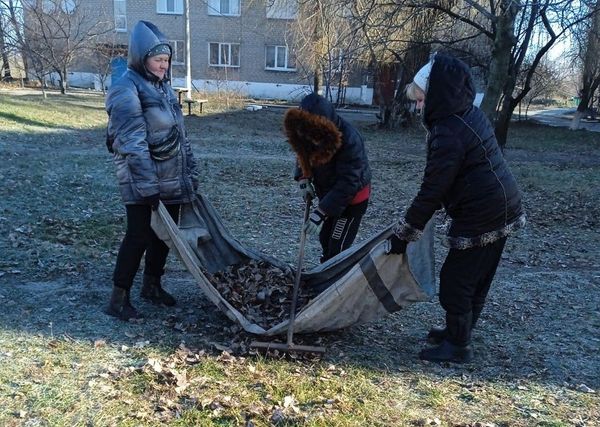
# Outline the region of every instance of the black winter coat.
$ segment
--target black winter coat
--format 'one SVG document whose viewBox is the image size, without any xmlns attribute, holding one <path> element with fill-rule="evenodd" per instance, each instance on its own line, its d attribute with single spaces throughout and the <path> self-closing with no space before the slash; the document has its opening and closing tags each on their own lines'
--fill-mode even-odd
<svg viewBox="0 0 600 427">
<path fill-rule="evenodd" d="M 337 114 L 333 105 L 323 97 L 315 94 L 310 94 L 303 99 L 300 106 L 302 110 L 325 118 L 334 123 L 342 135 L 342 144 L 330 160 L 325 163 L 312 168 L 313 183 L 319 199 L 319 207 L 329 216 L 339 216 L 350 203 L 356 194 L 371 182 L 371 171 L 363 138 L 353 126 Z M 295 175 L 296 179 L 300 176 L 301 172 L 298 168 Z"/>
<path fill-rule="evenodd" d="M 525 221 L 521 203 L 521 194 L 496 140 L 493 127 L 483 112 L 473 105 L 475 90 L 471 74 L 467 65 L 452 57 L 439 54 L 435 56 L 425 99 L 424 121 L 429 131 L 427 142 L 427 160 L 423 180 L 419 191 L 406 213 L 404 220 L 395 230 L 396 234 L 405 240 L 416 240 L 435 211 L 443 207 L 452 221 L 448 233 L 448 243 L 450 247 L 463 249 L 475 246 L 483 246 L 509 234 L 513 230 L 522 226 Z"/>
</svg>

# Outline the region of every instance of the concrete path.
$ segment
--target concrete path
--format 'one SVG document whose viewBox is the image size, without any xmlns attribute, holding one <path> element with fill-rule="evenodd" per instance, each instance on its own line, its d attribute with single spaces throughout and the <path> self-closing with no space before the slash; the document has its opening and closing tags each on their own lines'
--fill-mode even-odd
<svg viewBox="0 0 600 427">
<path fill-rule="evenodd" d="M 556 108 L 544 110 L 531 111 L 527 114 L 529 119 L 542 124 L 558 127 L 570 127 L 573 118 L 576 111 L 574 108 Z M 582 119 L 580 123 L 580 129 L 584 129 L 595 132 L 600 132 L 600 121 L 598 120 L 593 121 L 588 119 Z"/>
</svg>

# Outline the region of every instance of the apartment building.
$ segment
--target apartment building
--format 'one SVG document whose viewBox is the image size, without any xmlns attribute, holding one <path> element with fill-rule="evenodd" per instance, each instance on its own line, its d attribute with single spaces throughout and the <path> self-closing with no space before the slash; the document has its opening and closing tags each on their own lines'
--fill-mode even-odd
<svg viewBox="0 0 600 427">
<path fill-rule="evenodd" d="M 294 26 L 297 15 L 297 0 L 189 0 L 190 45 L 192 82 L 195 89 L 210 91 L 226 88 L 240 92 L 250 97 L 295 100 L 311 91 L 310 80 L 298 62 L 293 48 Z M 107 15 L 114 24 L 114 33 L 110 36 L 111 42 L 126 48 L 130 31 L 138 20 L 147 20 L 156 24 L 168 37 L 173 48 L 173 86 L 185 86 L 186 65 L 185 60 L 185 25 L 184 0 L 84 0 L 87 7 Z M 372 89 L 367 87 L 358 76 L 351 80 L 345 90 L 346 102 L 370 104 L 372 100 Z M 95 73 L 85 61 L 79 61 L 70 77 L 72 83 Z M 116 79 L 126 68 L 126 57 L 117 57 L 113 59 L 111 78 Z"/>
</svg>

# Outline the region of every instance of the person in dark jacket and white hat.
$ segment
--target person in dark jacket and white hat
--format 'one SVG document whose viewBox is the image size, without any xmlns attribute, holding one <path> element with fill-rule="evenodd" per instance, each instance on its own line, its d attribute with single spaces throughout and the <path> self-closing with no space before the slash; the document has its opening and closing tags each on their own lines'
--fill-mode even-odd
<svg viewBox="0 0 600 427">
<path fill-rule="evenodd" d="M 387 243 L 389 254 L 404 254 L 408 242 L 418 240 L 426 224 L 437 210 L 443 208 L 452 221 L 447 232 L 447 244 L 450 248 L 440 272 L 440 302 L 446 313 L 446 324 L 444 328 L 432 328 L 427 339 L 436 346 L 421 350 L 420 359 L 439 362 L 444 361 L 463 363 L 472 361 L 471 332 L 481 313 L 508 235 L 525 225 L 525 217 L 521 203 L 521 194 L 496 140 L 493 127 L 483 112 L 473 105 L 475 89 L 470 69 L 463 61 L 448 55 L 435 54 L 430 61 L 417 72 L 412 83 L 407 88 L 407 96 L 424 104 L 423 120 L 427 131 L 427 161 L 420 189 Z"/>
<path fill-rule="evenodd" d="M 313 93 L 302 99 L 299 109 L 289 109 L 283 122 L 289 142 L 296 154 L 298 163 L 294 178 L 299 181 L 301 192 L 305 200 L 317 196 L 319 200 L 317 208 L 312 212 L 304 228 L 306 234 L 318 234 L 323 251 L 321 262 L 325 262 L 351 246 L 357 234 L 361 220 L 367 209 L 371 188 L 371 172 L 363 138 L 353 126 L 337 114 L 333 105 L 320 95 Z"/>
<path fill-rule="evenodd" d="M 162 288 L 161 281 L 169 249 L 156 235 L 151 228 L 151 212 L 158 207 L 159 201 L 163 202 L 172 218 L 177 220 L 181 204 L 193 201 L 197 187 L 197 165 L 184 129 L 183 116 L 177 99 L 169 83 L 171 64 L 171 48 L 167 39 L 154 24 L 140 20 L 131 31 L 128 56 L 128 68 L 124 75 L 111 86 L 106 99 L 106 109 L 109 115 L 107 145 L 113 156 L 122 199 L 126 207 L 127 219 L 126 233 L 119 250 L 113 277 L 114 286 L 106 313 L 124 320 L 138 317 L 138 313 L 130 302 L 130 289 L 145 252 L 145 263 L 141 296 L 153 303 L 173 306 L 176 300 Z"/>
</svg>

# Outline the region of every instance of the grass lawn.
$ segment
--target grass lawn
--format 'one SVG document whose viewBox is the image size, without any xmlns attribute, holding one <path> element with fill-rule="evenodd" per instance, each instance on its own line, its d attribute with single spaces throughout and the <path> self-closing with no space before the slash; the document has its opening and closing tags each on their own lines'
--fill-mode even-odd
<svg viewBox="0 0 600 427">
<path fill-rule="evenodd" d="M 0 306 L 0 426 L 397 426 L 600 426 L 599 300 L 600 135 L 527 124 L 514 124 L 505 154 L 523 190 L 529 221 L 527 231 L 509 241 L 483 320 L 475 338 L 476 362 L 465 366 L 427 364 L 416 359 L 427 329 L 442 318 L 437 302 L 417 304 L 372 323 L 307 338 L 328 348 L 324 359 L 276 359 L 250 355 L 244 345 L 250 338 L 203 297 L 175 255 L 169 258 L 166 281 L 178 300 L 177 309 L 155 308 L 134 297 L 134 303 L 146 317 L 138 322 L 121 322 L 104 315 L 101 309 L 108 299 L 116 252 L 124 231 L 124 210 L 120 203 L 111 159 L 104 146 L 105 116 L 102 96 L 74 94 L 65 96 L 15 95 L 0 92 L 0 232 Z M 202 188 L 240 241 L 293 264 L 297 253 L 297 222 L 302 206 L 290 176 L 293 158 L 282 133 L 282 110 L 220 110 L 213 99 L 207 115 L 186 117 L 186 126 L 202 171 Z M 374 177 L 374 195 L 358 241 L 398 218 L 417 190 L 422 171 L 424 151 L 422 130 L 380 131 L 371 122 L 355 122 L 367 140 Z M 307 249 L 307 265 L 316 265 L 319 246 L 312 240 Z M 446 249 L 436 246 L 438 268 Z"/>
</svg>

